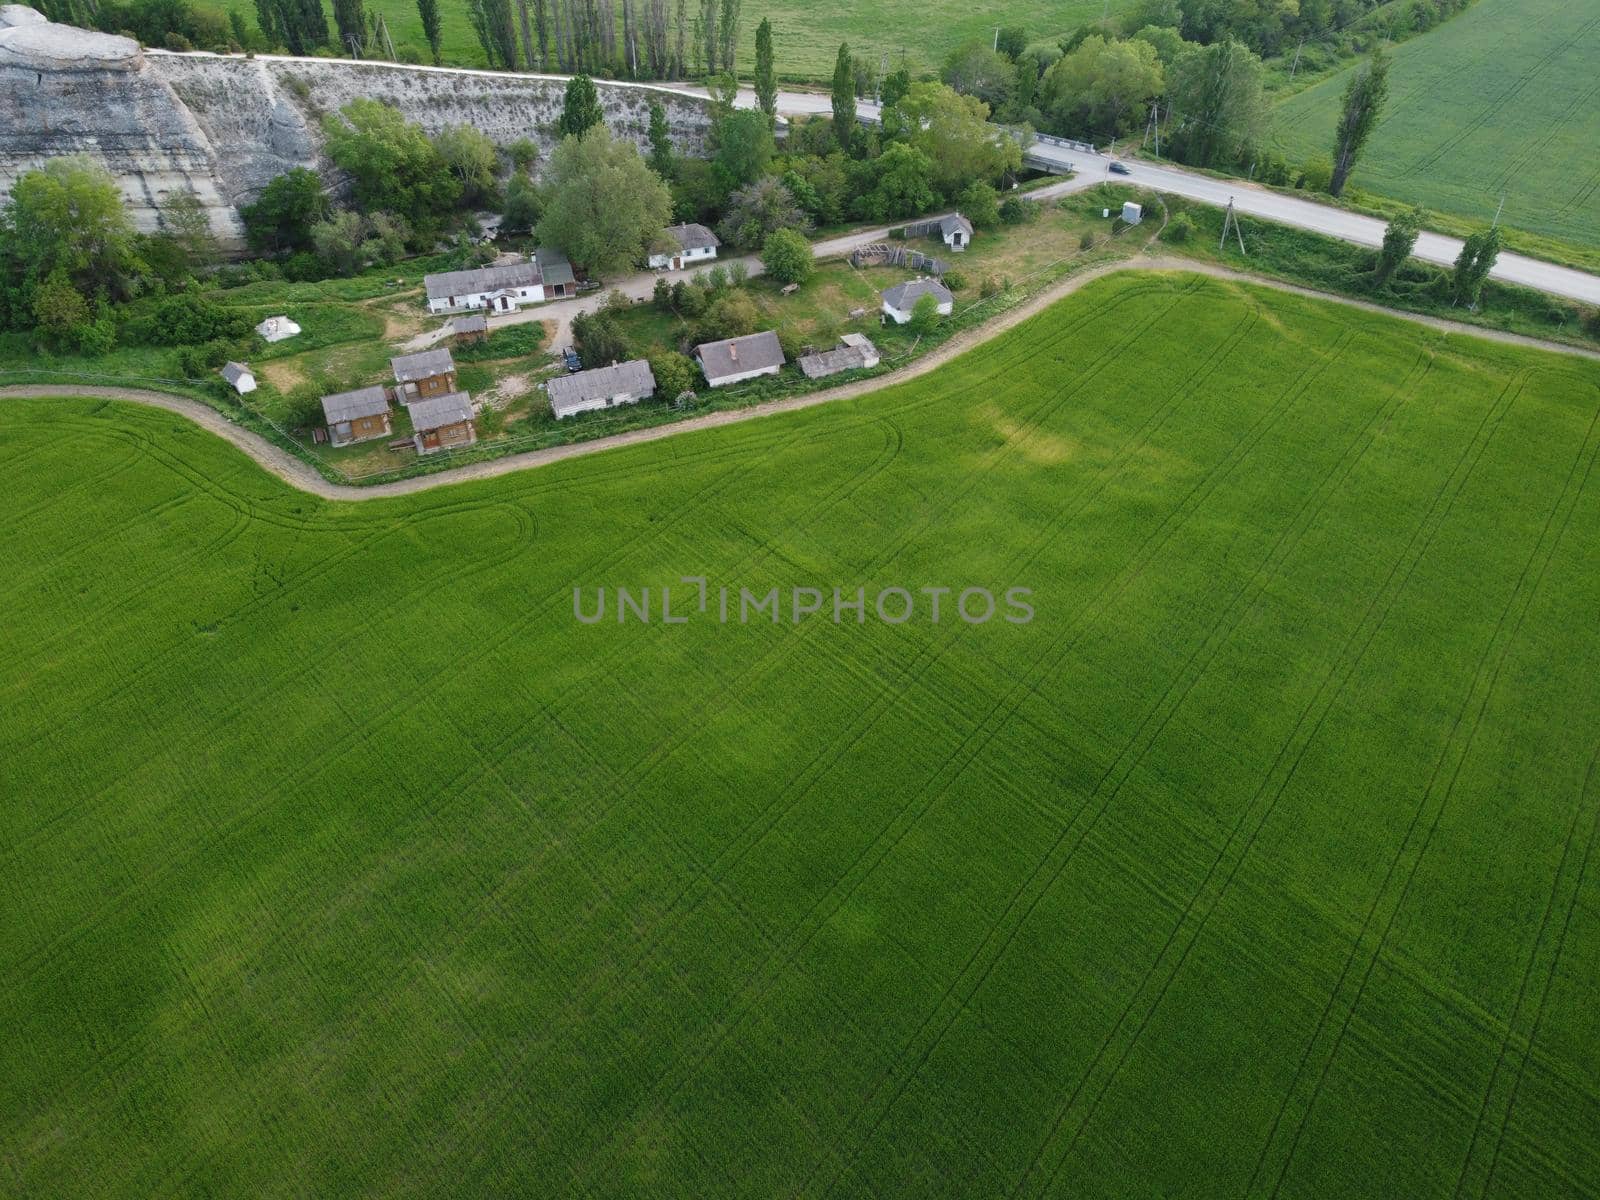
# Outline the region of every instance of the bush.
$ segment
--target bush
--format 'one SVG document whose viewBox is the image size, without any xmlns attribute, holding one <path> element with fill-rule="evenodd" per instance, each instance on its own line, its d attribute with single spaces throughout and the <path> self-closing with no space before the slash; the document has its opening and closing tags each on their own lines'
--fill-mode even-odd
<svg viewBox="0 0 1600 1200">
<path fill-rule="evenodd" d="M 814 259 L 810 242 L 796 229 L 779 229 L 768 237 L 762 251 L 762 261 L 767 274 L 781 285 L 804 283 L 814 271 Z"/>
<path fill-rule="evenodd" d="M 953 292 L 963 290 L 968 286 L 968 282 L 964 274 L 955 270 L 949 270 L 942 277 L 943 284 Z"/>
<path fill-rule="evenodd" d="M 976 230 L 994 229 L 1000 222 L 1000 202 L 995 188 L 983 180 L 974 180 L 957 196 L 957 207 L 968 219 Z"/>
<path fill-rule="evenodd" d="M 1029 222 L 1037 215 L 1035 206 L 1015 196 L 1008 196 L 999 206 L 998 213 L 1002 222 L 1009 224 L 1017 224 Z"/>
<path fill-rule="evenodd" d="M 1001 290 L 1001 286 L 993 276 L 985 276 L 980 285 L 980 296 L 984 298 L 988 298 L 998 294 Z"/>
<path fill-rule="evenodd" d="M 629 344 L 613 316 L 603 312 L 589 314 L 580 314 L 573 319 L 572 327 L 575 346 L 585 368 L 595 368 L 626 360 L 630 357 Z"/>
<path fill-rule="evenodd" d="M 1079 241 L 1079 249 L 1084 250 L 1092 249 L 1095 244 L 1096 239 L 1092 230 L 1085 230 L 1081 235 Z"/>
<path fill-rule="evenodd" d="M 1327 192 L 1332 180 L 1332 163 L 1326 156 L 1318 155 L 1307 160 L 1295 185 L 1308 191 Z"/>
<path fill-rule="evenodd" d="M 1162 240 L 1176 244 L 1183 244 L 1190 240 L 1194 232 L 1194 222 L 1188 213 L 1180 213 L 1169 221 L 1162 233 Z"/>
<path fill-rule="evenodd" d="M 683 354 L 673 351 L 664 351 L 648 357 L 656 383 L 656 398 L 666 402 L 671 402 L 684 392 L 692 391 L 694 386 L 694 367 L 691 360 Z"/>
<path fill-rule="evenodd" d="M 167 50 L 177 52 L 188 52 L 194 49 L 193 43 L 183 34 L 174 31 L 167 33 L 164 39 L 164 46 Z"/>
<path fill-rule="evenodd" d="M 673 312 L 673 289 L 664 277 L 658 277 L 655 281 L 652 296 L 652 303 L 657 310 L 666 313 Z"/>
</svg>

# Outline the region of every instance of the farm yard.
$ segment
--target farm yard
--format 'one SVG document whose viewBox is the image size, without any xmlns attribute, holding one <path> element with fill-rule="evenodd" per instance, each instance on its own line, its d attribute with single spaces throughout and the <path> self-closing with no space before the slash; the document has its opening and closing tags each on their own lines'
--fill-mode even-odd
<svg viewBox="0 0 1600 1200">
<path fill-rule="evenodd" d="M 1353 176 L 1362 191 L 1418 204 L 1482 225 L 1494 216 L 1501 197 L 1505 197 L 1504 221 L 1511 226 L 1582 247 L 1600 247 L 1600 170 L 1592 152 L 1600 140 L 1600 85 L 1593 68 L 1600 55 L 1600 8 L 1564 0 L 1481 0 L 1435 30 L 1393 47 L 1389 102 Z M 1274 136 L 1279 149 L 1294 162 L 1329 153 L 1348 72 L 1342 72 L 1284 100 L 1274 108 Z"/>
<path fill-rule="evenodd" d="M 1100 281 L 929 376 L 852 401 L 401 499 L 330 504 L 293 491 L 173 414 L 93 401 L 0 403 L 0 451 L 11 498 L 0 518 L 9 652 L 0 668 L 0 887 L 0 1173 L 18 1195 L 1116 1195 L 1231 1194 L 1537 1197 L 1600 1190 L 1597 833 L 1600 364 L 1477 341 L 1342 307 L 1185 274 L 1128 273 Z M 1033 622 L 930 620 L 577 621 L 572 589 L 680 587 L 685 574 L 733 588 L 1029 587 Z"/>
</svg>

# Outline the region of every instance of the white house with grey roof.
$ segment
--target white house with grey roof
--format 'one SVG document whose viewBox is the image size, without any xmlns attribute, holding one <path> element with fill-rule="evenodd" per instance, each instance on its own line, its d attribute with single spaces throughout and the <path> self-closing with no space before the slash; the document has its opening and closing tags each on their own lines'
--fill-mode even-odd
<svg viewBox="0 0 1600 1200">
<path fill-rule="evenodd" d="M 554 378 L 547 383 L 546 388 L 554 415 L 559 419 L 579 413 L 634 403 L 653 395 L 656 384 L 648 360 L 636 359 Z"/>
<path fill-rule="evenodd" d="M 897 324 L 905 324 L 911 320 L 917 301 L 924 295 L 934 296 L 940 316 L 949 316 L 953 310 L 953 294 L 939 280 L 920 278 L 884 290 L 880 293 L 882 313 Z"/>
<path fill-rule="evenodd" d="M 251 369 L 247 364 L 229 361 L 221 369 L 219 373 L 230 386 L 240 395 L 247 394 L 257 389 L 257 382 Z"/>
<path fill-rule="evenodd" d="M 530 261 L 424 275 L 424 283 L 429 311 L 438 314 L 480 309 L 496 313 L 516 311 L 521 306 L 574 295 L 576 288 L 572 265 L 558 250 L 541 246 Z"/>
<path fill-rule="evenodd" d="M 835 348 L 826 351 L 802 355 L 796 361 L 803 374 L 812 379 L 824 378 L 844 371 L 876 367 L 881 359 L 876 347 L 865 335 L 857 333 L 847 333 L 840 336 L 840 344 Z"/>
<path fill-rule="evenodd" d="M 955 213 L 944 217 L 939 221 L 939 231 L 941 239 L 947 247 L 956 252 L 964 252 L 973 237 L 973 227 L 969 220 L 960 213 Z"/>
<path fill-rule="evenodd" d="M 710 387 L 727 386 L 765 375 L 777 375 L 786 360 L 776 333 L 769 330 L 740 337 L 697 345 L 694 355 Z"/>
<path fill-rule="evenodd" d="M 679 270 L 716 259 L 720 241 L 714 233 L 703 225 L 694 222 L 666 227 L 663 231 L 661 249 L 648 257 L 648 266 L 654 269 Z"/>
<path fill-rule="evenodd" d="M 388 390 L 380 384 L 351 391 L 324 396 L 321 402 L 332 446 L 339 447 L 386 436 L 391 432 Z"/>
</svg>

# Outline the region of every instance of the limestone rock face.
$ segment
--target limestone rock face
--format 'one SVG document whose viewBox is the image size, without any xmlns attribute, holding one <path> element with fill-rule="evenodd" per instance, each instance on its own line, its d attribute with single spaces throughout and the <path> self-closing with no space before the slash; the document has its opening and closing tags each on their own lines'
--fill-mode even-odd
<svg viewBox="0 0 1600 1200">
<path fill-rule="evenodd" d="M 140 228 L 158 229 L 160 208 L 174 191 L 195 193 L 224 243 L 237 244 L 243 234 L 237 212 L 276 176 L 299 165 L 333 173 L 323 154 L 321 119 L 359 96 L 385 101 L 432 133 L 455 124 L 475 125 L 501 146 L 526 136 L 548 156 L 566 85 L 563 77 L 464 71 L 345 60 L 226 56 L 145 51 L 131 40 L 56 24 L 24 5 L 0 5 L 0 190 L 53 156 L 82 153 L 103 162 L 119 182 Z M 596 81 L 607 124 L 614 134 L 646 145 L 649 99 L 663 103 L 677 148 L 689 154 L 702 150 L 710 119 L 705 101 L 674 91 Z"/>
</svg>

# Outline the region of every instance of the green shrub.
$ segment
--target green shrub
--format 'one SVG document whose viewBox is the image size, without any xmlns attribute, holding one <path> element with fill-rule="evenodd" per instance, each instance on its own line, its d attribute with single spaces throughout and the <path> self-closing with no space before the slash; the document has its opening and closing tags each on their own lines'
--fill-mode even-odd
<svg viewBox="0 0 1600 1200">
<path fill-rule="evenodd" d="M 1187 212 L 1180 213 L 1169 221 L 1162 233 L 1162 240 L 1176 244 L 1188 243 L 1194 232 L 1194 222 Z"/>
<path fill-rule="evenodd" d="M 1080 235 L 1079 244 L 1079 249 L 1084 250 L 1091 249 L 1095 244 L 1095 236 L 1092 230 L 1086 230 Z"/>
<path fill-rule="evenodd" d="M 956 270 L 949 270 L 942 277 L 943 284 L 953 292 L 963 290 L 968 286 L 968 282 L 964 274 Z"/>
</svg>

